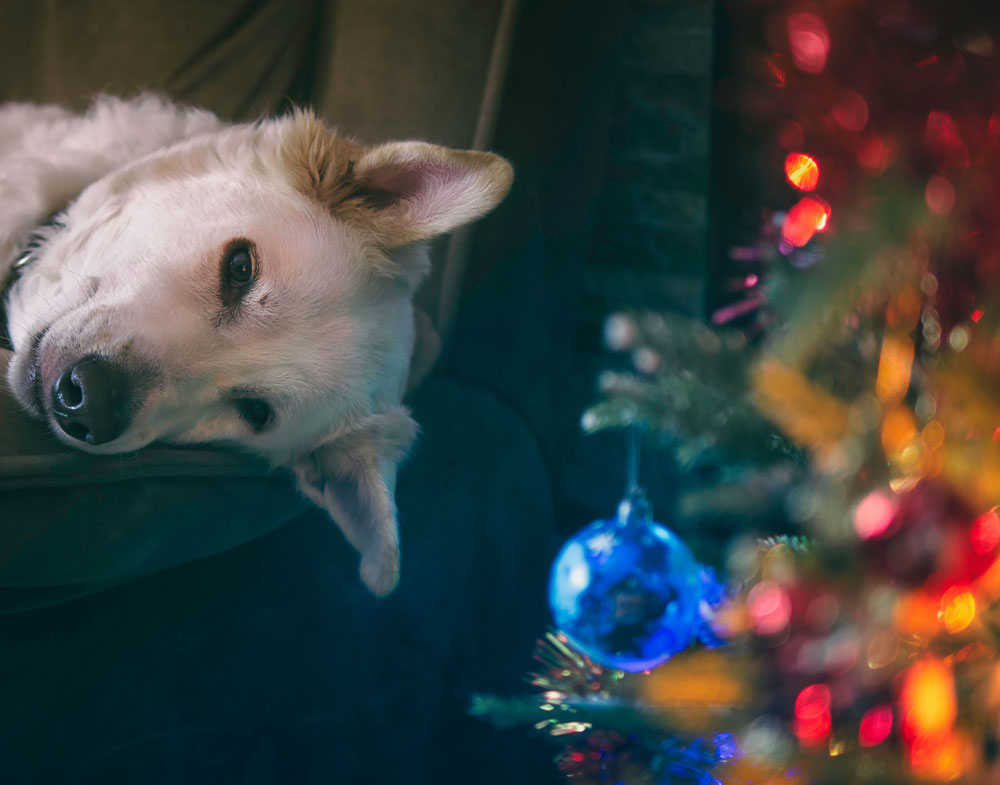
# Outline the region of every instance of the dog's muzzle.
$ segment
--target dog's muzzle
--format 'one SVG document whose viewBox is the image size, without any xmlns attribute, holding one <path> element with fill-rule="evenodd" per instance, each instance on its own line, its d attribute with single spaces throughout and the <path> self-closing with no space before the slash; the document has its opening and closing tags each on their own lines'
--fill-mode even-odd
<svg viewBox="0 0 1000 785">
<path fill-rule="evenodd" d="M 92 445 L 99 445 L 112 441 L 123 433 L 128 425 L 133 399 L 127 373 L 123 367 L 111 360 L 94 355 L 78 360 L 63 371 L 53 385 L 51 392 L 52 411 L 61 430 L 73 439 Z"/>
</svg>

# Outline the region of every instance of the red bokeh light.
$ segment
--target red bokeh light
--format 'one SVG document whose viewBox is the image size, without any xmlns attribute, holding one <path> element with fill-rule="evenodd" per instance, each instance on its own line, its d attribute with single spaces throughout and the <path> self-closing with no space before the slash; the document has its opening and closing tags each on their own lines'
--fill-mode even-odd
<svg viewBox="0 0 1000 785">
<path fill-rule="evenodd" d="M 970 154 L 955 122 L 947 113 L 932 110 L 927 117 L 924 135 L 924 142 L 929 149 L 943 160 L 946 164 L 963 168 L 970 165 Z"/>
<path fill-rule="evenodd" d="M 984 310 L 980 309 L 976 309 L 971 315 L 972 322 L 978 323 L 984 315 Z"/>
<path fill-rule="evenodd" d="M 975 521 L 970 531 L 970 539 L 974 550 L 977 555 L 985 555 L 991 553 L 1000 543 L 1000 514 L 997 513 L 997 509 L 993 508 Z"/>
<path fill-rule="evenodd" d="M 804 191 L 811 191 L 815 189 L 819 181 L 820 171 L 817 162 L 811 156 L 801 153 L 790 153 L 785 160 L 785 171 L 788 181 L 797 188 Z"/>
<path fill-rule="evenodd" d="M 988 135 L 995 141 L 997 137 L 1000 137 L 1000 108 L 991 114 L 988 125 Z"/>
<path fill-rule="evenodd" d="M 867 102 L 860 94 L 849 89 L 837 104 L 832 108 L 831 115 L 834 121 L 846 130 L 858 132 L 862 131 L 867 125 L 869 117 L 869 110 Z"/>
<path fill-rule="evenodd" d="M 886 740 L 891 732 L 893 724 L 893 710 L 890 704 L 880 704 L 869 709 L 862 718 L 859 729 L 859 742 L 862 747 L 871 747 L 876 746 Z"/>
<path fill-rule="evenodd" d="M 773 635 L 781 632 L 787 627 L 791 614 L 791 601 L 786 591 L 776 583 L 769 581 L 762 581 L 753 587 L 746 598 L 754 630 L 760 635 Z"/>
<path fill-rule="evenodd" d="M 777 140 L 780 146 L 787 150 L 791 150 L 801 147 L 804 142 L 804 132 L 800 124 L 794 121 L 787 121 L 779 130 L 777 136 Z"/>
<path fill-rule="evenodd" d="M 890 161 L 890 147 L 876 135 L 869 135 L 860 142 L 856 149 L 856 156 L 861 167 L 866 170 L 875 174 L 880 174 L 886 169 Z"/>
<path fill-rule="evenodd" d="M 868 494 L 857 506 L 854 511 L 853 520 L 855 531 L 863 539 L 871 539 L 879 536 L 887 530 L 892 522 L 897 509 L 897 502 L 895 497 L 884 491 L 876 490 Z"/>
<path fill-rule="evenodd" d="M 789 15 L 787 22 L 788 38 L 792 56 L 797 67 L 806 73 L 817 74 L 824 70 L 830 50 L 830 39 L 828 29 L 823 19 L 813 13 L 799 12 Z"/>
<path fill-rule="evenodd" d="M 934 175 L 929 180 L 925 189 L 925 201 L 931 212 L 943 216 L 949 214 L 953 207 L 956 197 L 956 192 L 954 187 L 948 179 L 939 175 Z"/>
<path fill-rule="evenodd" d="M 801 247 L 807 244 L 816 232 L 822 231 L 826 228 L 831 211 L 829 206 L 822 200 L 811 197 L 805 197 L 790 209 L 782 226 L 782 235 L 784 239 L 796 247 Z"/>
<path fill-rule="evenodd" d="M 831 728 L 830 699 L 830 690 L 826 684 L 819 683 L 807 686 L 798 695 L 795 702 L 795 710 L 794 733 L 804 745 L 813 746 L 822 743 L 829 733 Z"/>
</svg>

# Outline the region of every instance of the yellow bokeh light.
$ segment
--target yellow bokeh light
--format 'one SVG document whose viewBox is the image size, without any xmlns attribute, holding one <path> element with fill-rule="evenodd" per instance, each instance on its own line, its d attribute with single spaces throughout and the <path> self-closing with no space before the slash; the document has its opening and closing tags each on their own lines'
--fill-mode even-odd
<svg viewBox="0 0 1000 785">
<path fill-rule="evenodd" d="M 897 403 L 903 398 L 909 386 L 914 354 L 914 345 L 909 336 L 898 332 L 887 332 L 883 338 L 876 380 L 876 393 L 880 401 L 887 404 Z"/>
<path fill-rule="evenodd" d="M 946 629 L 951 633 L 957 633 L 967 628 L 975 618 L 976 612 L 976 603 L 973 594 L 966 589 L 958 588 L 953 588 L 947 591 L 941 601 L 941 618 Z"/>
<path fill-rule="evenodd" d="M 928 657 L 911 666 L 906 672 L 900 696 L 904 729 L 909 737 L 927 737 L 951 731 L 957 715 L 957 700 L 955 692 L 953 674 L 949 666 L 934 657 Z"/>
<path fill-rule="evenodd" d="M 847 405 L 807 379 L 801 372 L 767 356 L 754 367 L 753 380 L 757 403 L 766 416 L 770 417 L 790 436 L 796 441 L 823 455 L 835 448 L 850 431 L 850 410 Z"/>
</svg>

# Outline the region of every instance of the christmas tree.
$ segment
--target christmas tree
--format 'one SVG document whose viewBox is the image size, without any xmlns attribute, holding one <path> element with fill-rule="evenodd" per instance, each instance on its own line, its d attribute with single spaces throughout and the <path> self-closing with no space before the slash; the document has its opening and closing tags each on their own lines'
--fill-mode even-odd
<svg viewBox="0 0 1000 785">
<path fill-rule="evenodd" d="M 619 518 L 583 532 L 565 548 L 553 572 L 553 611 L 572 609 L 539 646 L 533 695 L 519 698 L 477 697 L 473 710 L 500 723 L 530 722 L 562 745 L 556 763 L 575 783 L 879 783 L 1000 781 L 1000 311 L 1000 60 L 990 6 L 909 2 L 776 2 L 753 4 L 761 46 L 741 53 L 740 115 L 763 140 L 753 162 L 764 181 L 754 241 L 728 249 L 735 296 L 715 309 L 709 326 L 667 314 L 617 314 L 607 321 L 608 347 L 629 354 L 632 368 L 601 377 L 602 400 L 582 416 L 585 430 L 642 425 L 687 468 L 710 462 L 723 468 L 677 501 L 682 517 L 730 516 L 749 530 L 729 543 L 715 573 L 692 562 L 648 518 L 639 489 L 631 488 Z M 574 593 L 565 605 L 560 585 L 594 586 L 624 540 L 634 544 L 628 567 L 594 597 Z M 662 665 L 647 659 L 650 646 L 660 646 Z"/>
</svg>

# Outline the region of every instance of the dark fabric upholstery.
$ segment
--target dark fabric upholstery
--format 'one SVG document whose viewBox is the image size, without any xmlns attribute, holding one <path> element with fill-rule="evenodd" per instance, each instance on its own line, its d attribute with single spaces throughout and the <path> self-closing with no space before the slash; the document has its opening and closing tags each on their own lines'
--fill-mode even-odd
<svg viewBox="0 0 1000 785">
<path fill-rule="evenodd" d="M 402 579 L 396 593 L 379 602 L 357 581 L 357 556 L 318 510 L 226 554 L 156 573 L 86 598 L 0 619 L 0 704 L 11 709 L 0 714 L 0 770 L 10 782 L 87 785 L 251 785 L 343 783 L 347 785 L 558 782 L 547 745 L 521 735 L 506 739 L 465 712 L 473 691 L 519 691 L 535 637 L 545 628 L 544 580 L 554 549 L 547 473 L 534 438 L 519 416 L 477 386 L 432 379 L 412 402 L 424 431 L 410 462 L 401 470 L 397 489 L 403 549 Z"/>
<path fill-rule="evenodd" d="M 60 445 L 44 426 L 19 410 L 10 394 L 0 394 L 0 613 L 93 591 L 104 585 L 223 551 L 274 529 L 307 507 L 286 473 L 272 471 L 262 460 L 231 451 L 156 447 L 125 456 L 92 456 Z M 5 372 L 8 352 L 0 352 L 0 379 Z"/>
</svg>

